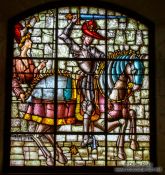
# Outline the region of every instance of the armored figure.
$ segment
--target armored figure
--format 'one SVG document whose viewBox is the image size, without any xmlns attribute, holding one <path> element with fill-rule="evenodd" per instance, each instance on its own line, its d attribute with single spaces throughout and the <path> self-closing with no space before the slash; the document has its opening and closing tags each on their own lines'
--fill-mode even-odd
<svg viewBox="0 0 165 175">
<path fill-rule="evenodd" d="M 120 132 L 123 134 L 119 134 L 117 142 L 117 154 L 120 159 L 126 159 L 126 155 L 124 149 L 124 138 L 125 130 L 127 126 L 127 120 L 130 119 L 130 132 L 131 134 L 130 139 L 131 141 L 130 148 L 134 150 L 138 149 L 138 144 L 136 138 L 136 121 L 135 123 L 136 112 L 129 108 L 129 104 L 128 97 L 132 95 L 134 92 L 139 90 L 142 85 L 143 75 L 143 66 L 139 58 L 132 54 L 125 55 L 121 55 L 117 56 L 115 60 L 108 60 L 107 70 L 108 76 L 107 75 L 108 114 L 108 118 L 109 122 L 108 131 L 110 132 L 117 127 L 120 127 Z M 89 133 L 90 120 L 94 109 L 95 102 L 94 101 L 95 96 L 94 93 L 94 75 L 97 68 L 99 62 L 93 61 L 92 58 L 105 58 L 105 54 L 96 48 L 90 46 L 94 38 L 97 39 L 102 40 L 106 39 L 97 32 L 97 23 L 93 20 L 88 21 L 83 23 L 82 28 L 83 35 L 82 40 L 82 46 L 78 45 L 70 36 L 73 28 L 78 18 L 74 15 L 70 22 L 59 37 L 66 43 L 69 48 L 71 53 L 76 60 L 78 65 L 80 69 L 84 75 L 81 84 L 82 91 L 83 97 L 82 109 L 84 113 L 84 117 L 83 122 L 84 132 Z M 105 72 L 104 70 L 98 79 L 100 86 L 105 95 Z M 82 144 L 83 147 L 88 145 L 91 141 L 91 137 L 86 134 L 83 139 Z M 131 92 L 127 92 L 128 89 Z M 129 88 L 130 84 L 132 86 Z"/>
<path fill-rule="evenodd" d="M 81 86 L 83 95 L 83 98 L 82 109 L 84 113 L 84 117 L 83 122 L 84 132 L 89 132 L 90 120 L 92 114 L 94 110 L 94 96 L 95 98 L 94 91 L 94 75 L 98 65 L 98 62 L 92 60 L 92 58 L 105 58 L 105 54 L 101 51 L 96 48 L 97 47 L 93 47 L 89 46 L 92 44 L 93 39 L 105 40 L 104 39 L 106 38 L 102 36 L 97 32 L 98 27 L 96 21 L 92 20 L 84 22 L 82 26 L 82 30 L 83 34 L 82 39 L 82 44 L 81 46 L 74 41 L 70 36 L 74 25 L 76 24 L 77 20 L 78 19 L 76 15 L 71 19 L 71 21 L 66 27 L 62 33 L 59 37 L 59 38 L 63 40 L 69 48 L 72 55 L 76 59 L 78 66 L 83 73 L 83 78 L 81 82 Z M 89 136 L 90 135 L 86 134 L 83 139 L 82 146 L 83 147 L 87 146 L 89 143 Z"/>
</svg>

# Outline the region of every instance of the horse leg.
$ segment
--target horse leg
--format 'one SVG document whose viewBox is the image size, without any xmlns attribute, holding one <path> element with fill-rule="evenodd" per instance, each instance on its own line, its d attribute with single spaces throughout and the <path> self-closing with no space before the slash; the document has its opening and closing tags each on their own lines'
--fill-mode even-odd
<svg viewBox="0 0 165 175">
<path fill-rule="evenodd" d="M 131 109 L 130 111 L 129 109 L 130 121 L 130 135 L 131 133 L 130 138 L 131 142 L 130 147 L 133 151 L 134 150 L 138 149 L 139 146 L 137 141 L 136 132 L 136 112 L 135 111 Z"/>
<path fill-rule="evenodd" d="M 117 120 L 118 121 L 109 122 L 108 128 L 108 132 L 111 132 L 112 131 L 117 127 L 121 125 L 121 123 Z"/>
<path fill-rule="evenodd" d="M 46 159 L 47 165 L 52 166 L 54 165 L 54 159 L 53 159 L 51 154 L 45 146 L 41 139 L 41 134 L 38 133 L 45 132 L 51 127 L 46 125 L 40 124 L 39 124 L 36 129 L 37 134 L 32 135 L 32 138 L 36 143 L 42 152 L 44 156 Z"/>
<path fill-rule="evenodd" d="M 60 147 L 56 141 L 56 151 L 57 161 L 58 161 L 63 164 L 67 163 L 67 159 L 65 155 L 64 156 L 63 151 Z M 54 135 L 50 134 L 47 134 L 45 135 L 48 140 L 49 140 L 52 145 L 54 145 Z"/>
<path fill-rule="evenodd" d="M 57 142 L 56 145 L 56 154 L 58 159 L 57 159 L 60 163 L 64 164 L 68 162 L 66 161 L 68 161 L 66 156 L 64 155 L 63 151 L 59 145 L 58 144 Z"/>
<path fill-rule="evenodd" d="M 33 139 L 39 147 L 43 154 L 46 159 L 46 161 L 47 165 L 52 166 L 54 165 L 54 159 L 53 159 L 51 154 L 44 145 L 44 144 L 41 140 L 41 136 L 38 134 L 36 134 L 32 136 Z"/>
<path fill-rule="evenodd" d="M 124 151 L 124 135 L 122 134 L 120 134 L 117 139 L 116 146 L 117 144 L 117 155 L 120 159 L 124 160 L 126 157 L 126 155 Z M 126 128 L 127 123 L 126 119 L 119 119 L 119 120 L 111 122 L 110 123 L 109 128 L 108 126 L 108 131 L 110 132 L 115 129 L 115 128 L 119 126 L 120 128 L 120 132 L 124 133 Z"/>
<path fill-rule="evenodd" d="M 117 155 L 119 159 L 125 160 L 126 159 L 126 155 L 124 149 L 124 141 L 125 135 L 124 135 L 126 127 L 127 127 L 127 119 L 123 119 L 125 118 L 121 119 L 120 118 L 119 122 L 121 126 L 120 127 L 120 133 L 123 133 L 119 135 L 117 141 Z"/>
</svg>

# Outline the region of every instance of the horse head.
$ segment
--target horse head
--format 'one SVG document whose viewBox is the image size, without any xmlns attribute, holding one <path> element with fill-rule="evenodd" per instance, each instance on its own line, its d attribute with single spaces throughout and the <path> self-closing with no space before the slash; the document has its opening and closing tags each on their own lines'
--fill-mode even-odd
<svg viewBox="0 0 165 175">
<path fill-rule="evenodd" d="M 107 84 L 108 90 L 107 88 L 108 96 L 110 95 L 115 84 L 118 80 L 121 74 L 125 73 L 126 66 L 129 64 L 131 65 L 131 71 L 129 75 L 131 77 L 131 81 L 133 85 L 132 91 L 133 90 L 137 90 L 141 88 L 144 76 L 143 74 L 144 70 L 144 67 L 140 57 L 134 54 L 120 54 L 122 55 L 118 55 L 112 59 L 108 61 L 108 65 L 106 66 L 105 66 L 107 70 Z M 98 81 L 98 86 L 99 86 L 102 93 L 104 96 L 105 90 L 105 86 L 106 82 L 105 77 L 105 70 L 103 70 L 100 75 Z"/>
<path fill-rule="evenodd" d="M 143 82 L 144 74 L 143 76 L 144 72 L 144 68 L 143 64 L 141 60 L 142 57 L 139 57 L 135 55 L 133 55 L 130 57 L 131 69 L 132 82 L 134 85 L 132 89 L 133 91 L 138 90 L 141 88 Z"/>
</svg>

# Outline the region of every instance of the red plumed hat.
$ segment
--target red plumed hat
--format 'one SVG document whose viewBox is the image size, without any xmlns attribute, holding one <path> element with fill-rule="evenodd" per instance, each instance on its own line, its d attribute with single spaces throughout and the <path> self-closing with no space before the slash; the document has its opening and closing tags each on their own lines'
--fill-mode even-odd
<svg viewBox="0 0 165 175">
<path fill-rule="evenodd" d="M 21 30 L 22 30 L 26 27 L 22 27 L 24 26 L 20 23 L 17 23 L 14 27 L 14 37 L 20 48 L 21 46 L 22 48 L 24 41 L 25 43 L 25 40 L 30 38 L 31 34 L 28 32 L 23 33 L 23 37 L 21 34 Z"/>
<path fill-rule="evenodd" d="M 17 43 L 20 44 L 21 40 L 21 36 L 22 38 L 21 34 L 21 30 L 24 28 L 22 24 L 18 22 L 14 27 L 14 37 Z"/>
<path fill-rule="evenodd" d="M 98 26 L 96 22 L 97 21 L 91 20 L 89 21 L 87 21 L 83 23 L 82 27 L 82 31 L 85 35 L 90 36 L 93 38 L 101 40 L 105 40 L 105 37 L 101 35 L 97 32 L 98 28 Z"/>
</svg>

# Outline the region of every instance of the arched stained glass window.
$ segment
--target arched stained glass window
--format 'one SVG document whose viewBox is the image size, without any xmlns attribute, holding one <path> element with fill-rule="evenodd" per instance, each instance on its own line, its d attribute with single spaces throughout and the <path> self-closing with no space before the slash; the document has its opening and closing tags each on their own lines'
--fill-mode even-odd
<svg viewBox="0 0 165 175">
<path fill-rule="evenodd" d="M 37 11 L 33 14 L 22 17 L 12 22 L 12 38 L 10 39 L 12 47 L 9 54 L 12 69 L 10 69 L 11 81 L 8 109 L 11 108 L 8 113 L 8 146 L 7 167 L 13 172 L 19 168 L 23 171 L 28 170 L 33 167 L 47 172 L 56 170 L 56 172 L 68 171 L 72 168 L 73 172 L 81 170 L 83 172 L 102 170 L 101 167 L 111 171 L 114 167 L 127 166 L 139 166 L 150 165 L 153 161 L 153 157 L 151 153 L 152 148 L 151 125 L 151 99 L 150 78 L 151 70 L 148 70 L 152 64 L 151 55 L 150 37 L 151 33 L 148 23 L 144 23 L 141 19 L 111 7 L 106 8 L 83 5 L 84 6 L 77 6 L 73 4 L 73 6 L 56 6 Z"/>
</svg>

